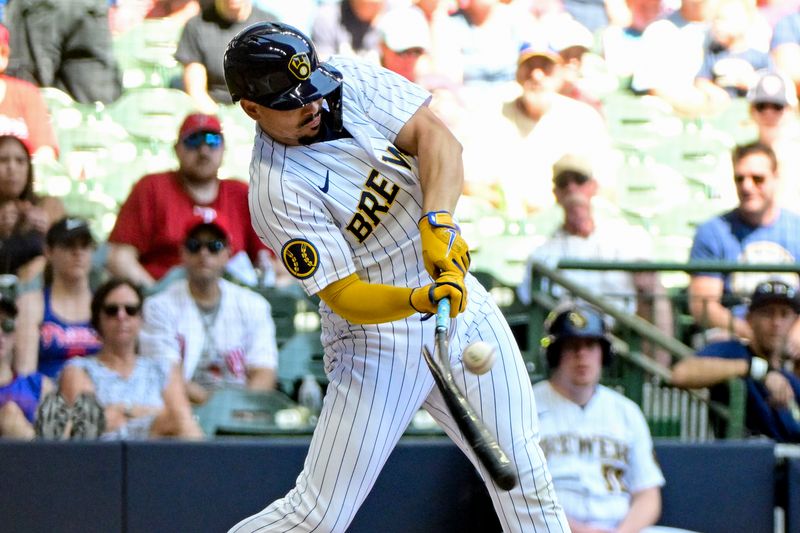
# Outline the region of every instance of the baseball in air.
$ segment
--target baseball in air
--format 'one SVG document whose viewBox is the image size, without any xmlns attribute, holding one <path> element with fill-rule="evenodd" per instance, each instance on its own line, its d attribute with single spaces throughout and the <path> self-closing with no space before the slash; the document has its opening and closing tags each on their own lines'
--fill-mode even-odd
<svg viewBox="0 0 800 533">
<path fill-rule="evenodd" d="M 496 356 L 495 348 L 487 342 L 481 341 L 477 341 L 468 345 L 463 352 L 462 357 L 463 364 L 469 372 L 478 375 L 484 374 L 490 370 L 495 362 Z"/>
</svg>

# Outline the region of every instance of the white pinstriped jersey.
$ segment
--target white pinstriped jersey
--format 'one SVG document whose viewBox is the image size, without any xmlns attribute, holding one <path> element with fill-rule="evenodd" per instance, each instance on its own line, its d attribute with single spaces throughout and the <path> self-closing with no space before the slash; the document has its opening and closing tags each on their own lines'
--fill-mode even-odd
<svg viewBox="0 0 800 533">
<path fill-rule="evenodd" d="M 343 73 L 343 123 L 351 137 L 303 146 L 283 146 L 261 131 L 256 139 L 251 170 L 250 209 L 254 227 L 261 238 L 281 255 L 291 274 L 293 269 L 291 258 L 300 241 L 307 241 L 317 250 L 317 265 L 302 263 L 295 273 L 308 293 L 314 294 L 328 285 L 353 273 L 366 282 L 412 287 L 428 284 L 430 280 L 421 260 L 417 223 L 421 215 L 422 195 L 415 158 L 400 153 L 392 143 L 403 125 L 431 97 L 426 91 L 391 72 L 354 59 L 334 58 L 329 62 Z M 323 303 L 323 316 L 329 313 Z"/>
<path fill-rule="evenodd" d="M 397 442 L 420 406 L 428 411 L 486 479 L 489 492 L 504 531 L 565 533 L 569 528 L 557 502 L 536 437 L 535 408 L 529 378 L 509 327 L 492 299 L 472 275 L 466 275 L 469 304 L 451 325 L 451 359 L 457 383 L 515 462 L 521 485 L 506 493 L 495 486 L 458 429 L 423 360 L 422 346 L 432 346 L 435 320 L 421 321 L 419 314 L 384 324 L 350 324 L 321 303 L 326 375 L 329 383 L 303 470 L 287 495 L 232 528 L 231 533 L 345 532 Z M 257 234 L 280 255 L 286 267 L 311 295 L 355 272 L 362 281 L 414 288 L 432 282 L 422 263 L 418 221 L 421 217 L 422 194 L 416 159 L 402 154 L 392 145 L 400 129 L 430 97 L 426 91 L 391 72 L 355 59 L 335 58 L 329 62 L 343 73 L 343 122 L 351 137 L 300 146 L 283 146 L 258 129 L 251 167 L 250 211 Z M 485 340 L 497 347 L 498 359 L 490 372 L 479 377 L 464 371 L 459 355 L 465 346 L 476 340 Z"/>
<path fill-rule="evenodd" d="M 190 293 L 187 280 L 176 280 L 166 290 L 145 299 L 143 313 L 144 321 L 140 336 L 140 348 L 143 355 L 180 364 L 185 379 L 192 380 L 201 361 L 201 351 L 208 348 L 213 358 L 207 363 L 210 368 L 203 371 L 219 376 L 219 381 L 227 384 L 245 385 L 247 368 L 275 368 L 277 364 L 277 347 L 275 337 L 275 326 L 271 316 L 271 309 L 266 299 L 250 290 L 220 278 L 221 298 L 218 311 L 208 330 L 204 325 L 200 311 Z"/>
<path fill-rule="evenodd" d="M 602 529 L 614 530 L 629 511 L 631 494 L 649 488 L 664 485 L 664 478 L 654 458 L 652 438 L 642 412 L 633 401 L 600 384 L 588 404 L 582 407 L 558 393 L 547 380 L 533 386 L 540 424 L 540 444 L 546 456 L 558 497 L 567 515 L 575 519 Z"/>
</svg>

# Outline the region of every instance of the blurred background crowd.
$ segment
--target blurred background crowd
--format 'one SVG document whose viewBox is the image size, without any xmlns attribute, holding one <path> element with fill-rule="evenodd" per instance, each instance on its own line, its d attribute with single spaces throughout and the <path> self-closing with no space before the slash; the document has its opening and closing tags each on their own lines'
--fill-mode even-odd
<svg viewBox="0 0 800 533">
<path fill-rule="evenodd" d="M 779 278 L 794 292 L 799 280 L 789 267 L 800 257 L 800 219 L 793 211 L 800 196 L 800 130 L 797 89 L 800 78 L 800 4 L 795 0 L 342 0 L 4 0 L 0 30 L 0 314 L 4 317 L 0 339 L 0 392 L 6 399 L 23 390 L 12 435 L 62 438 L 100 431 L 116 438 L 139 434 L 201 436 L 191 411 L 222 386 L 284 391 L 297 401 L 305 368 L 282 380 L 279 355 L 296 328 L 314 331 L 313 307 L 250 227 L 246 196 L 254 124 L 229 100 L 221 60 L 228 40 L 250 23 L 263 20 L 285 21 L 310 34 L 322 59 L 338 53 L 377 62 L 431 91 L 431 106 L 462 142 L 466 181 L 456 215 L 474 255 L 473 270 L 507 291 L 504 304 L 536 305 L 538 289 L 560 298 L 573 295 L 555 285 L 532 287 L 531 267 L 573 260 L 663 264 L 651 271 L 565 270 L 567 278 L 603 297 L 616 311 L 646 320 L 660 332 L 699 350 L 710 341 L 753 340 L 759 335 L 748 318 L 747 300 L 766 278 Z M 689 260 L 789 265 L 778 273 L 680 271 Z M 774 363 L 795 377 L 800 371 L 800 329 L 792 320 Z M 667 373 L 679 355 L 661 342 L 645 342 L 642 351 Z M 728 377 L 754 377 L 743 370 Z"/>
</svg>

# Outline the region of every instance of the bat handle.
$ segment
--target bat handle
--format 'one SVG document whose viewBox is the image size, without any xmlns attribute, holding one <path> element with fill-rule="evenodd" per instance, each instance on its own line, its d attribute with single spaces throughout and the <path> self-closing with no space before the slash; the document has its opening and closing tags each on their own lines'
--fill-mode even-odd
<svg viewBox="0 0 800 533">
<path fill-rule="evenodd" d="M 439 300 L 437 305 L 436 322 L 436 329 L 438 330 L 442 329 L 445 330 L 449 329 L 450 319 L 450 313 L 451 307 L 449 298 L 444 298 Z"/>
</svg>

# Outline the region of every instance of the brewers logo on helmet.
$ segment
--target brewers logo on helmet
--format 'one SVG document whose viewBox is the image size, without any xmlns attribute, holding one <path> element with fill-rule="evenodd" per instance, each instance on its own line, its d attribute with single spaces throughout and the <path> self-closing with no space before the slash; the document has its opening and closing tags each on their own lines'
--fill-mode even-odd
<svg viewBox="0 0 800 533">
<path fill-rule="evenodd" d="M 341 92 L 342 74 L 328 63 L 319 63 L 315 48 L 310 39 L 294 27 L 283 23 L 259 22 L 244 29 L 231 40 L 224 55 L 224 71 L 227 87 L 234 102 L 245 99 L 275 110 L 289 110 L 299 108 L 324 97 L 333 116 L 334 129 L 341 129 Z"/>
<path fill-rule="evenodd" d="M 601 314 L 588 306 L 571 304 L 565 308 L 557 309 L 550 313 L 545 321 L 545 325 L 548 335 L 541 340 L 541 345 L 545 352 L 547 363 L 551 370 L 557 368 L 560 362 L 561 346 L 566 339 L 575 338 L 585 338 L 596 339 L 600 342 L 603 352 L 603 365 L 609 365 L 613 354 L 611 343 L 608 337 L 605 324 Z"/>
</svg>

